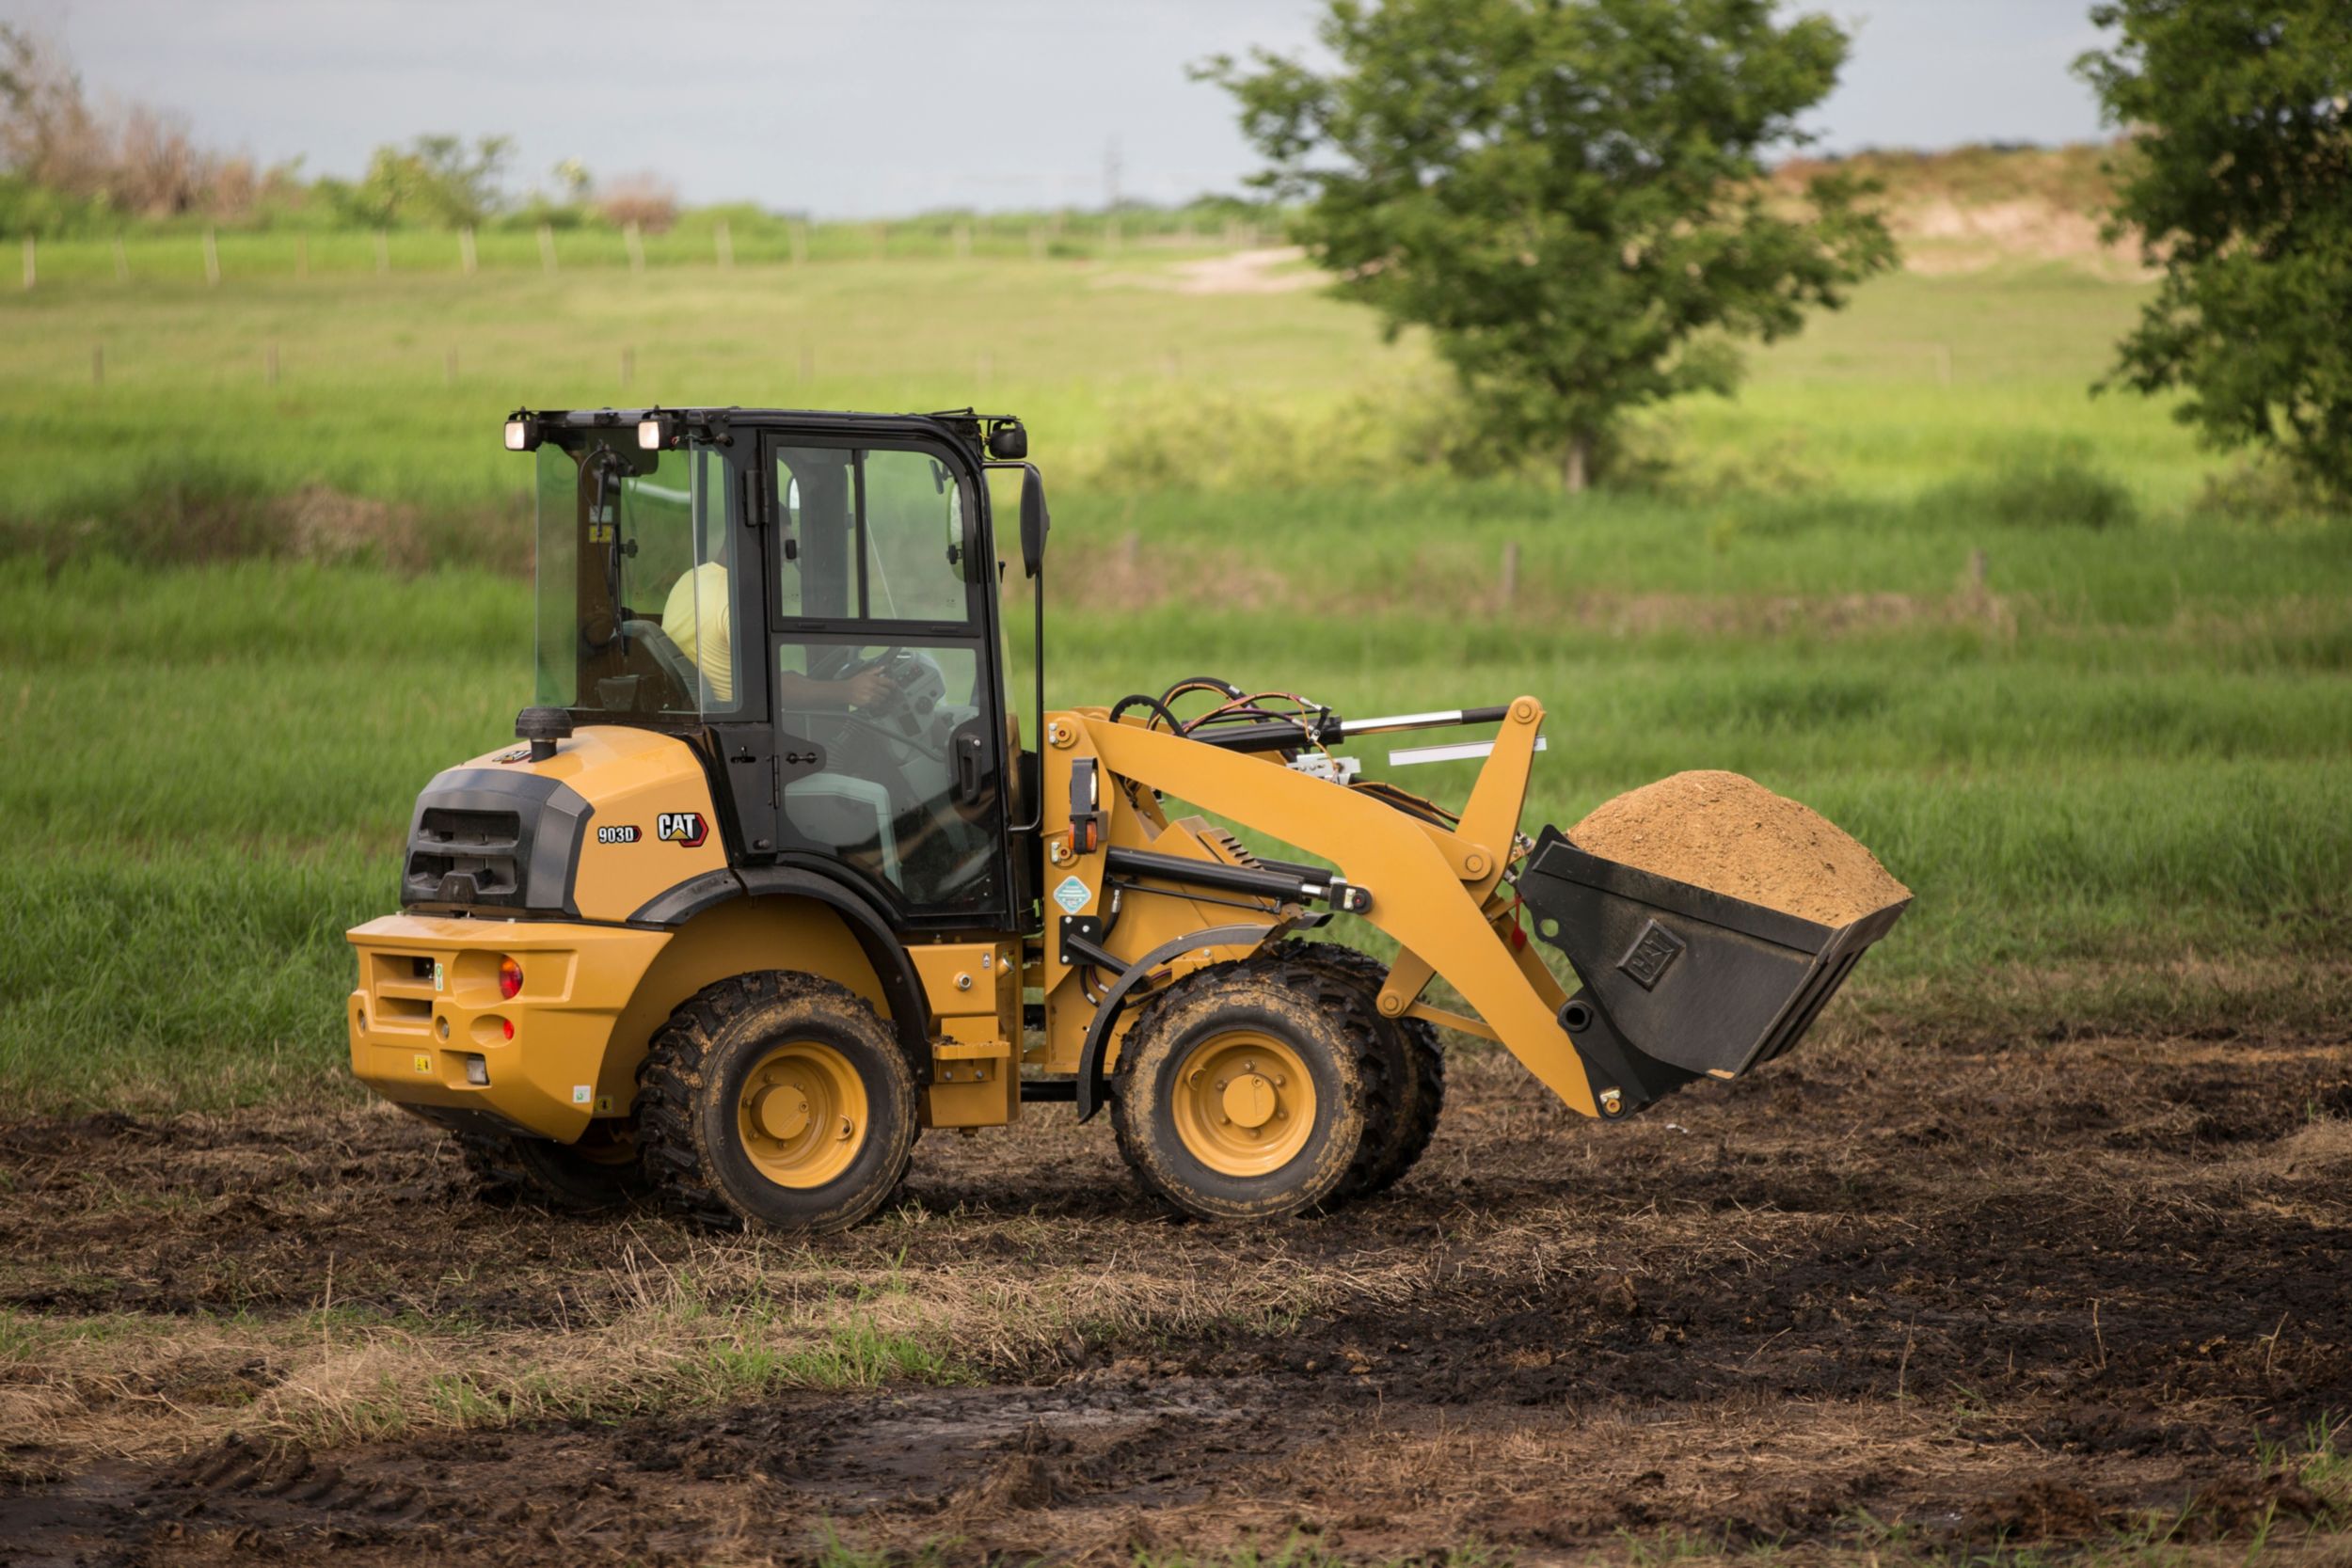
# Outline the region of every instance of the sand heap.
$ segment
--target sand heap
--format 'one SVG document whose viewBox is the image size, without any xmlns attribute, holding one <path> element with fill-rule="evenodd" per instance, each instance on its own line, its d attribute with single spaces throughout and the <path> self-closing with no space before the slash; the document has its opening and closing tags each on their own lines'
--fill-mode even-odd
<svg viewBox="0 0 2352 1568">
<path fill-rule="evenodd" d="M 1813 811 L 1734 772 L 1696 769 L 1679 773 L 1606 801 L 1569 831 L 1570 841 L 1587 852 L 1824 924 L 1840 926 L 1911 895 L 1861 844 Z"/>
</svg>

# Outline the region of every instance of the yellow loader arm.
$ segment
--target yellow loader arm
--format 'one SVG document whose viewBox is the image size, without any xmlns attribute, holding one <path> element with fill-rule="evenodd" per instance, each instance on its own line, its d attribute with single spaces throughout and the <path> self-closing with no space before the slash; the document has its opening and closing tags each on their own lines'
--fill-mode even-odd
<svg viewBox="0 0 2352 1568">
<path fill-rule="evenodd" d="M 1370 795 L 1248 754 L 1096 714 L 1060 714 L 1049 730 L 1048 799 L 1056 799 L 1056 752 L 1090 751 L 1112 776 L 1182 800 L 1333 863 L 1351 885 L 1371 895 L 1360 916 L 1396 941 L 1407 955 L 1380 1004 L 1391 1015 L 1412 1010 L 1496 1038 L 1568 1105 L 1586 1115 L 1599 1115 L 1590 1080 L 1558 1015 L 1565 996 L 1535 953 L 1502 939 L 1491 899 L 1512 858 L 1544 709 L 1535 698 L 1515 698 L 1455 830 L 1423 822 Z M 1417 1006 L 1403 975 L 1443 976 L 1476 1012 L 1476 1021 Z"/>
</svg>

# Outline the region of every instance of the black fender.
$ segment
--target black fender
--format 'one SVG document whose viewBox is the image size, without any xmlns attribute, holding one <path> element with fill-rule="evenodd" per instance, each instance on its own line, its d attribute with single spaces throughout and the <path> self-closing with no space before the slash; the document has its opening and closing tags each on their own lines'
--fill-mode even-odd
<svg viewBox="0 0 2352 1568">
<path fill-rule="evenodd" d="M 1104 1103 L 1107 1080 L 1102 1069 L 1111 1029 L 1134 990 L 1163 964 L 1185 952 L 1200 948 L 1260 944 L 1271 927 L 1264 925 L 1232 925 L 1202 929 L 1159 944 L 1122 971 L 1097 1005 L 1083 1043 L 1075 1078 L 1075 1103 L 1079 1121 L 1089 1120 Z"/>
<path fill-rule="evenodd" d="M 905 1053 L 919 1087 L 931 1080 L 930 1017 L 925 992 L 910 957 L 883 911 L 872 900 L 848 882 L 814 870 L 790 866 L 756 866 L 703 873 L 673 887 L 640 908 L 629 919 L 629 925 L 671 928 L 711 907 L 736 897 L 793 896 L 819 902 L 841 915 L 871 965 L 890 1008 L 890 1024 Z"/>
</svg>

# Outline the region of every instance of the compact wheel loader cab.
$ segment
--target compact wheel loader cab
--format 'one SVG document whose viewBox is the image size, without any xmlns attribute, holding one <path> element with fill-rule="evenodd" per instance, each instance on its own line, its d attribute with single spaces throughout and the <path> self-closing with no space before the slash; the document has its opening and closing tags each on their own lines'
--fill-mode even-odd
<svg viewBox="0 0 2352 1568">
<path fill-rule="evenodd" d="M 537 476 L 535 691 L 516 740 L 437 775 L 417 798 L 395 913 L 352 930 L 359 980 L 347 1004 L 352 1066 L 361 1081 L 453 1132 L 486 1193 L 587 1210 L 647 1194 L 696 1219 L 817 1232 L 858 1223 L 890 1200 L 925 1129 L 1010 1127 L 1039 1101 L 1104 1110 L 1141 1186 L 1187 1214 L 1233 1221 L 1282 1216 L 1375 1195 L 1403 1178 L 1431 1141 L 1445 1092 L 1438 1026 L 1501 1043 L 1575 1110 L 1608 1119 L 1630 1114 L 1699 1075 L 1734 1076 L 1792 1046 L 1902 902 L 1835 928 L 1631 868 L 1518 826 L 1545 713 L 1533 696 L 1485 708 L 1351 720 L 1303 698 L 1195 677 L 1104 705 L 1045 711 L 1042 678 L 1008 689 L 1007 621 L 1026 619 L 1041 659 L 1047 507 L 1017 419 L 703 408 L 517 413 L 504 434 Z M 1348 743 L 1453 726 L 1494 726 L 1493 739 L 1390 752 L 1391 767 L 1443 754 L 1486 758 L 1457 811 L 1366 774 Z M 1583 984 L 1571 997 L 1528 939 L 1521 911 Z M 1357 922 L 1397 947 L 1392 967 L 1339 940 Z M 1018 523 L 1000 529 L 990 478 L 1018 479 Z M 1424 994 L 1441 976 L 1462 1007 Z"/>
</svg>

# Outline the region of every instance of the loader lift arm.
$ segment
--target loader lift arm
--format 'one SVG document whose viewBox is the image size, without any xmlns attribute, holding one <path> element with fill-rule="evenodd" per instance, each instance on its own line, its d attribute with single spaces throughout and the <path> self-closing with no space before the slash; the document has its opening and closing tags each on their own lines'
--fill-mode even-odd
<svg viewBox="0 0 2352 1568">
<path fill-rule="evenodd" d="M 1115 778 L 1156 790 L 1327 859 L 1372 898 L 1363 917 L 1460 993 L 1497 1039 L 1568 1106 L 1591 1117 L 1600 1114 L 1586 1071 L 1558 1016 L 1559 989 L 1533 951 L 1517 951 L 1497 930 L 1503 909 L 1488 907 L 1511 860 L 1544 711 L 1536 698 L 1522 695 L 1507 705 L 1496 740 L 1457 824 L 1452 831 L 1401 812 L 1376 798 L 1233 750 L 1093 713 L 1062 716 L 1064 724 L 1081 724 L 1093 752 Z M 1392 988 L 1382 1010 L 1403 1013 L 1412 998 Z M 1078 1090 L 1083 1113 L 1094 1098 L 1083 1074 Z"/>
</svg>

